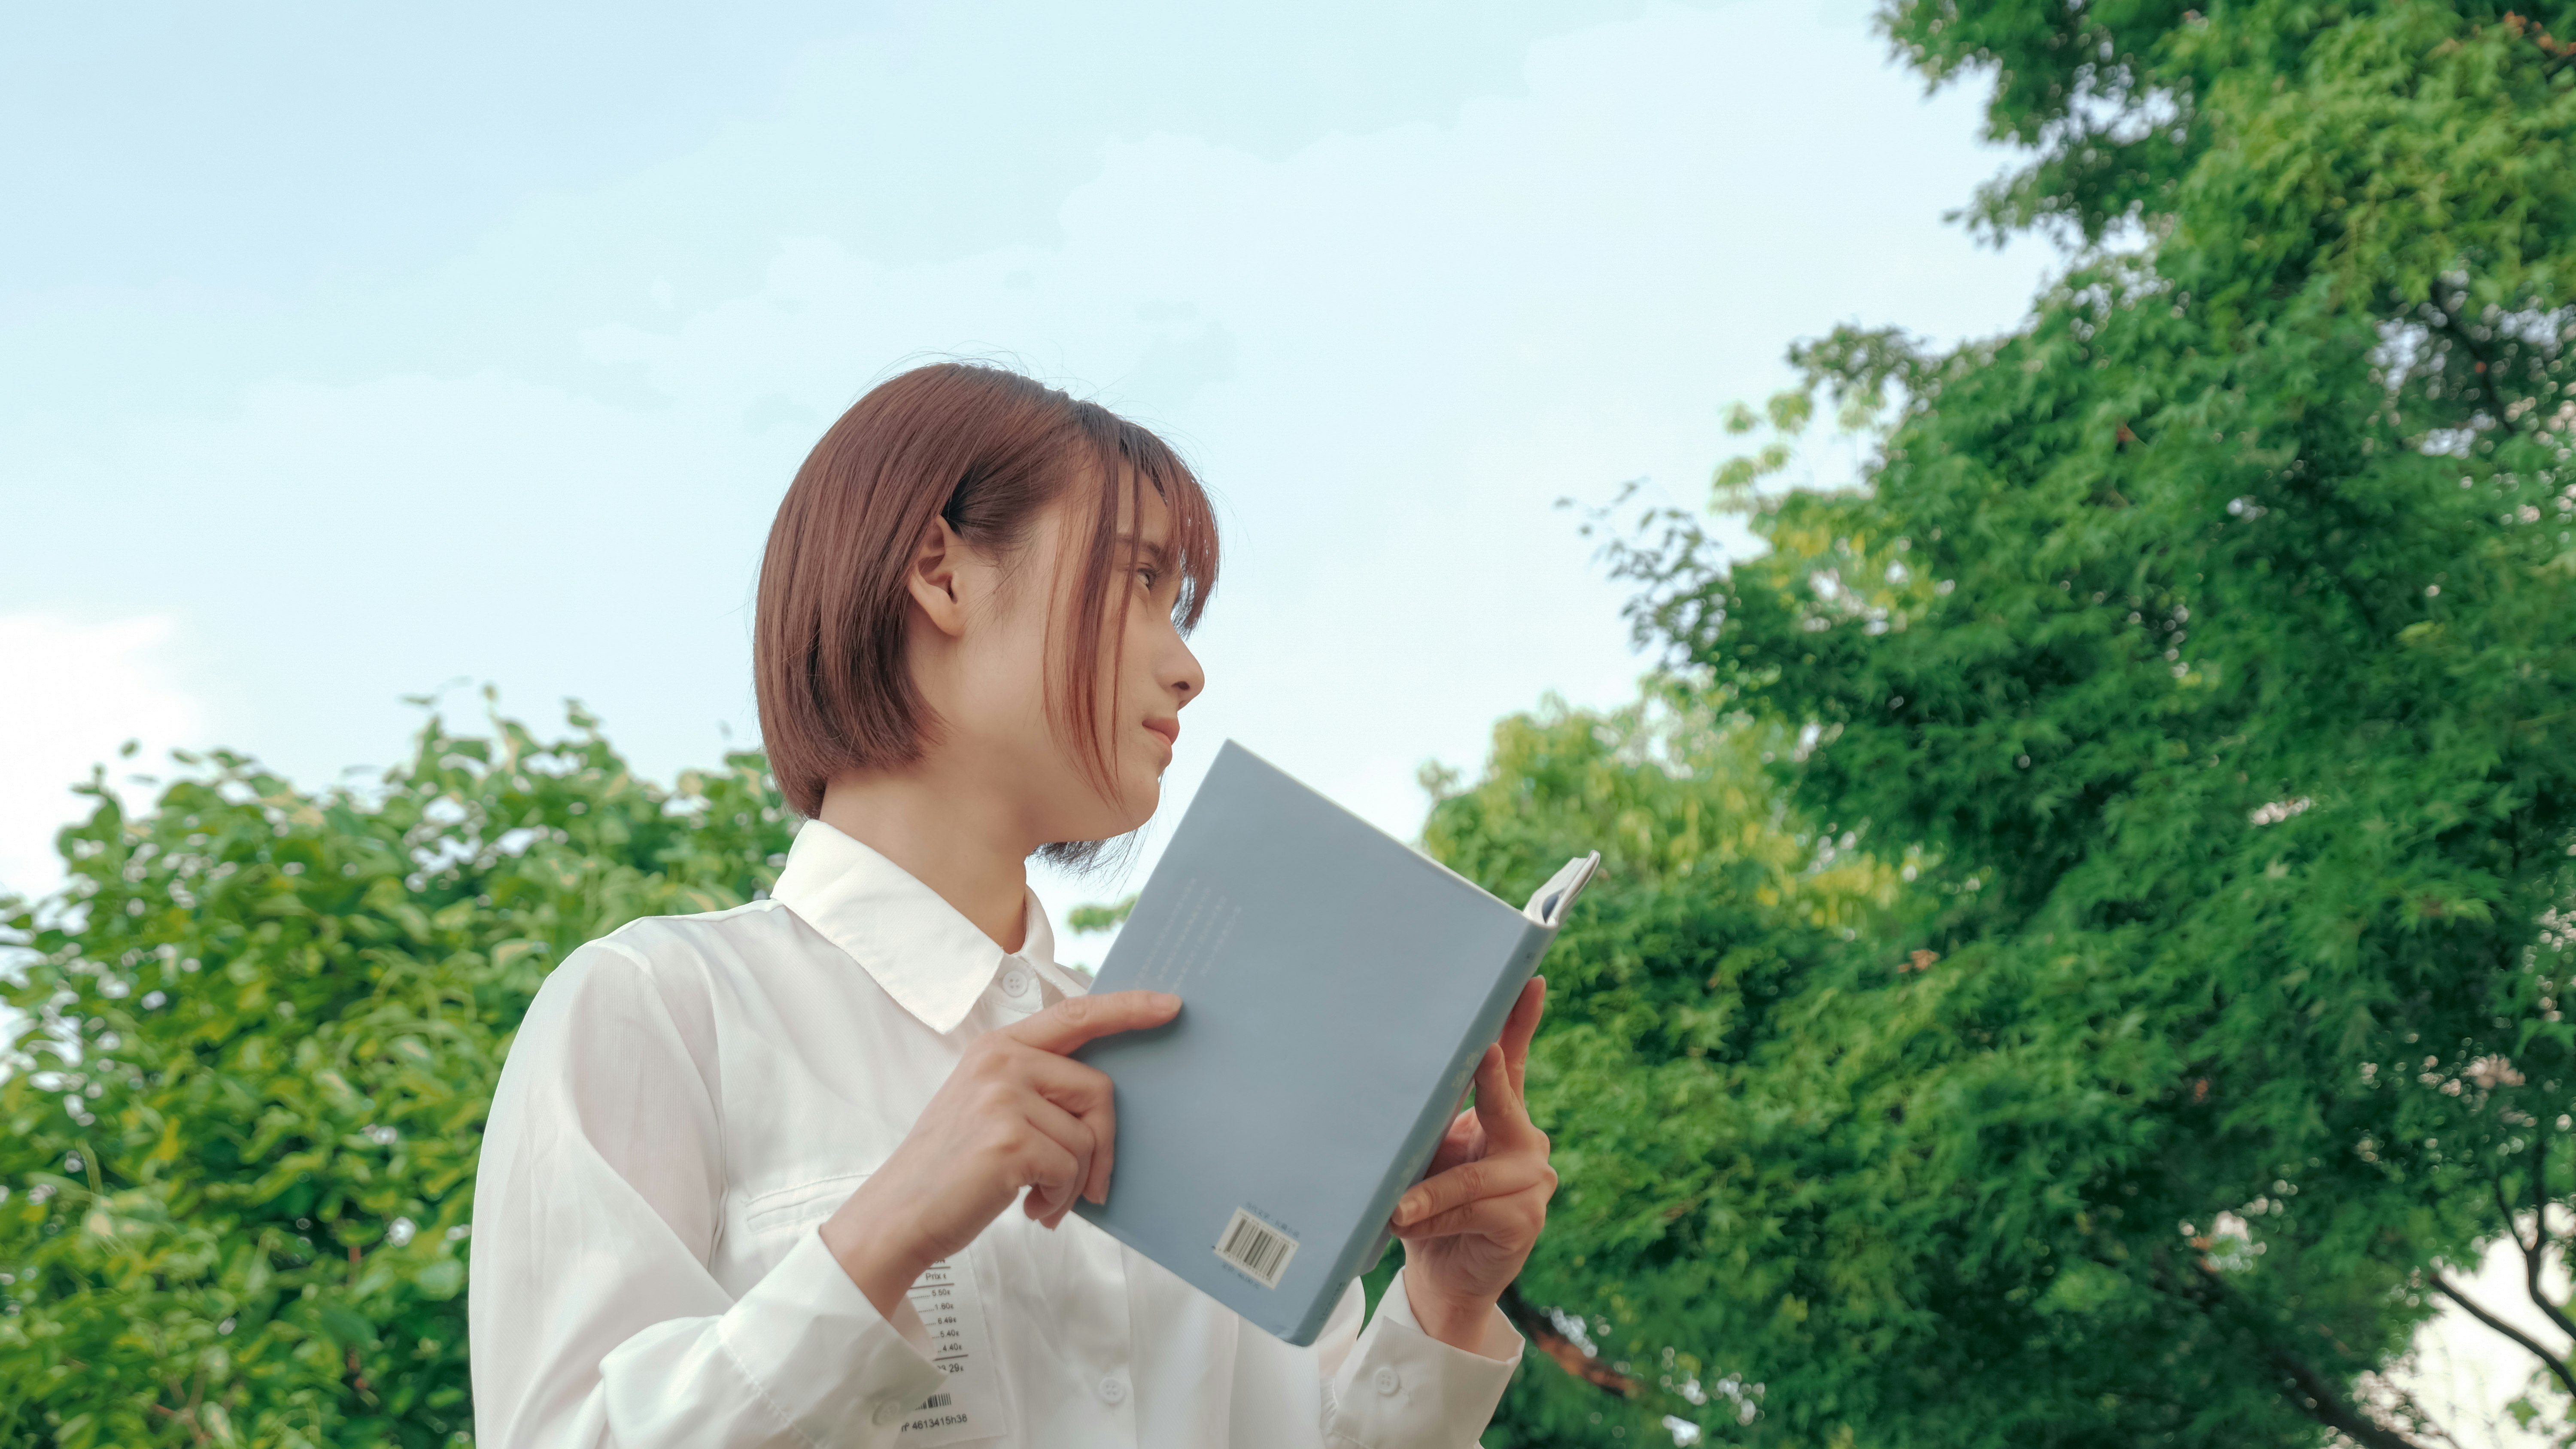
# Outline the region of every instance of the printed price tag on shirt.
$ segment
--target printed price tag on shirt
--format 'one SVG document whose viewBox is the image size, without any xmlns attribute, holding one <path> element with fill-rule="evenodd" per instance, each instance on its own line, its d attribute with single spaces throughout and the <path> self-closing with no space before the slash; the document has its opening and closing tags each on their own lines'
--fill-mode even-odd
<svg viewBox="0 0 2576 1449">
<path fill-rule="evenodd" d="M 909 1300 L 928 1333 L 931 1357 L 947 1381 L 905 1419 L 898 1443 L 923 1449 L 995 1437 L 1006 1433 L 991 1346 L 972 1266 L 962 1254 L 934 1263 L 910 1289 Z"/>
</svg>

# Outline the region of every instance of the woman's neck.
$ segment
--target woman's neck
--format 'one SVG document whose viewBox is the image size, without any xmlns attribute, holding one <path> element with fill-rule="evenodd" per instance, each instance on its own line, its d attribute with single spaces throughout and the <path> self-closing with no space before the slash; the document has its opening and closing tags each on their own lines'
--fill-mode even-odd
<svg viewBox="0 0 2576 1449">
<path fill-rule="evenodd" d="M 947 781 L 926 761 L 900 772 L 869 772 L 836 777 L 827 787 L 818 819 L 879 853 L 927 886 L 1006 951 L 1019 951 L 1026 936 L 1026 848 L 1020 840 L 1021 822 L 995 798 L 966 781 Z"/>
</svg>

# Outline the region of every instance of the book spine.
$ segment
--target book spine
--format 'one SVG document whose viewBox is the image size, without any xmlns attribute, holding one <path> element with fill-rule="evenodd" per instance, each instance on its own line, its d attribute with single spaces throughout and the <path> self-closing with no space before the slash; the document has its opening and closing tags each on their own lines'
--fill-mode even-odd
<svg viewBox="0 0 2576 1449">
<path fill-rule="evenodd" d="M 1462 1039 L 1456 1044 L 1441 1087 L 1424 1103 L 1406 1139 L 1404 1150 L 1371 1199 L 1376 1232 L 1357 1235 L 1346 1248 L 1330 1282 L 1343 1283 L 1377 1266 L 1393 1238 L 1390 1217 L 1402 1193 L 1421 1180 L 1463 1101 L 1485 1047 L 1496 1040 L 1515 1001 L 1559 929 L 1531 923 L 1502 969 Z M 1320 1307 L 1328 1313 L 1334 1298 L 1329 1295 Z"/>
</svg>

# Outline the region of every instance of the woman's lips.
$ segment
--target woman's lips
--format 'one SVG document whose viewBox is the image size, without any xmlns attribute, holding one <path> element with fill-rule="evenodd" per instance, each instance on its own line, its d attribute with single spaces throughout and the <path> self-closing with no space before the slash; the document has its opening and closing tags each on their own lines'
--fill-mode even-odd
<svg viewBox="0 0 2576 1449">
<path fill-rule="evenodd" d="M 1175 719 L 1149 719 L 1144 722 L 1144 728 L 1163 740 L 1167 753 L 1176 747 L 1179 730 L 1179 722 Z"/>
</svg>

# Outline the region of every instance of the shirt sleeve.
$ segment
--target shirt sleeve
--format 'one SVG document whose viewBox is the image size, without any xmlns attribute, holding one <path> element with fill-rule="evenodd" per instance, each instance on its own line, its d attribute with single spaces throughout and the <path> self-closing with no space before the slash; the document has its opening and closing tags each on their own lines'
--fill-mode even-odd
<svg viewBox="0 0 2576 1449">
<path fill-rule="evenodd" d="M 804 1448 L 821 1444 L 893 1446 L 906 1411 L 942 1386 L 941 1374 L 860 1292 L 814 1232 L 736 1301 L 708 1273 L 724 1188 L 719 1113 L 686 1023 L 643 962 L 612 941 L 578 950 L 541 988 L 513 1044 L 494 1097 L 480 1158 L 471 1249 L 469 1337 L 477 1442 L 492 1449 Z"/>
<path fill-rule="evenodd" d="M 1355 1281 L 1317 1341 L 1318 1365 L 1323 1376 L 1322 1434 L 1328 1449 L 1468 1449 L 1477 1444 L 1522 1356 L 1523 1340 L 1498 1310 L 1492 1310 L 1476 1352 L 1458 1349 L 1427 1334 L 1410 1306 L 1402 1273 L 1396 1275 L 1364 1331 L 1357 1332 L 1361 1287 Z"/>
</svg>

